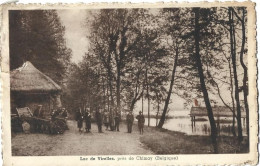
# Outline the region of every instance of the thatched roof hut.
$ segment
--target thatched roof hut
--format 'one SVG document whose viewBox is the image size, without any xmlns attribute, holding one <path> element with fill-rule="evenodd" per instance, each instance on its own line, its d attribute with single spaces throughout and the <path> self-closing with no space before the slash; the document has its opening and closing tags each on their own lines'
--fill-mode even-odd
<svg viewBox="0 0 260 166">
<path fill-rule="evenodd" d="M 30 92 L 50 92 L 61 91 L 61 87 L 57 84 L 50 78 L 41 72 L 33 66 L 31 62 L 28 61 L 24 63 L 22 67 L 19 68 L 12 71 L 11 74 L 11 91 Z"/>
<path fill-rule="evenodd" d="M 20 68 L 14 70 L 10 72 L 11 105 L 12 113 L 15 113 L 16 108 L 23 107 L 29 107 L 33 111 L 37 109 L 38 105 L 42 105 L 42 110 L 44 110 L 46 114 L 49 114 L 51 110 L 61 106 L 60 96 L 61 88 L 58 84 L 56 84 L 53 80 L 33 66 L 32 62 L 27 61 L 27 62 L 23 64 Z"/>
</svg>

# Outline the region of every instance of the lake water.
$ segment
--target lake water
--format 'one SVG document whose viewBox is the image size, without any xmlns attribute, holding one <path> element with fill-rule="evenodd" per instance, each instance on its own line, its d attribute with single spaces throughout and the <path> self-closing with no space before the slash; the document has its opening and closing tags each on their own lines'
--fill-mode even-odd
<svg viewBox="0 0 260 166">
<path fill-rule="evenodd" d="M 182 132 L 187 134 L 188 135 L 210 135 L 210 125 L 208 119 L 208 117 L 196 117 L 196 119 L 200 119 L 205 121 L 195 121 L 195 126 L 192 126 L 191 118 L 189 115 L 189 111 L 183 110 L 185 111 L 176 111 L 170 115 L 174 117 L 171 119 L 167 119 L 162 127 L 169 130 Z M 219 135 L 225 135 L 232 136 L 232 117 L 223 117 L 219 120 L 221 121 L 219 125 L 220 131 Z M 242 118 L 242 125 L 243 135 L 246 135 L 246 128 L 245 123 L 246 123 Z M 156 126 L 156 119 L 154 118 L 150 118 L 150 126 Z M 146 118 L 145 125 L 148 125 L 148 118 Z M 158 118 L 158 122 L 159 124 L 159 120 Z"/>
</svg>

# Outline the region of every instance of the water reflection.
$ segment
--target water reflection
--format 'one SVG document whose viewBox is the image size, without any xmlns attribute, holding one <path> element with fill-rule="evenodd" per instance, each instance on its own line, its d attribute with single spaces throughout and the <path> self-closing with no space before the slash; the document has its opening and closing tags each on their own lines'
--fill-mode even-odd
<svg viewBox="0 0 260 166">
<path fill-rule="evenodd" d="M 164 124 L 163 128 L 174 131 L 177 131 L 185 133 L 189 135 L 210 135 L 210 125 L 208 119 L 208 117 L 199 117 L 199 118 L 195 120 L 195 125 L 192 125 L 191 117 L 189 115 L 189 111 L 182 111 L 181 116 L 177 113 L 174 114 L 176 115 L 171 115 L 174 117 L 171 119 L 167 119 Z M 216 124 L 219 130 L 219 135 L 223 135 L 232 136 L 232 117 L 222 117 L 219 124 L 220 125 Z M 242 125 L 243 135 L 246 135 L 246 131 L 245 122 L 242 118 Z M 150 126 L 156 126 L 156 119 L 151 117 L 150 122 Z M 148 125 L 148 118 L 146 118 L 145 125 Z M 236 124 L 235 122 L 235 127 L 237 127 Z M 186 112 L 186 116 L 185 114 L 184 112 Z"/>
</svg>

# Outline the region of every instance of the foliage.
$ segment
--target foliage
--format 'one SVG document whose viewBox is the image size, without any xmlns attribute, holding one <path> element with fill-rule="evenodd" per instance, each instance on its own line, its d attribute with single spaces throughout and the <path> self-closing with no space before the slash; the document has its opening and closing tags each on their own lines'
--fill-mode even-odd
<svg viewBox="0 0 260 166">
<path fill-rule="evenodd" d="M 59 16 L 55 10 L 25 10 L 21 11 L 18 10 L 9 12 L 10 18 L 10 59 L 10 70 L 20 67 L 25 61 L 31 61 L 33 65 L 41 71 L 49 76 L 55 81 L 60 84 L 61 84 L 66 75 L 65 75 L 67 66 L 70 63 L 71 51 L 66 45 L 65 38 L 64 40 L 65 27 L 61 24 Z"/>
</svg>

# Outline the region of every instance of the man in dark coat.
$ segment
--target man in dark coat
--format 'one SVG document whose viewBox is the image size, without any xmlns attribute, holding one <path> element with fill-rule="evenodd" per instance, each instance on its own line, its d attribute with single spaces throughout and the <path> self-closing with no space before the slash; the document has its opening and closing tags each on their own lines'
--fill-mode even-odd
<svg viewBox="0 0 260 166">
<path fill-rule="evenodd" d="M 68 118 L 68 111 L 64 108 L 62 108 L 61 116 L 66 119 Z"/>
<path fill-rule="evenodd" d="M 80 107 L 76 113 L 76 117 L 77 125 L 79 129 L 79 131 L 80 133 L 83 125 L 83 117 Z"/>
<path fill-rule="evenodd" d="M 143 135 L 143 131 L 145 120 L 145 119 L 141 111 L 140 111 L 138 116 L 136 116 L 136 118 L 138 121 L 138 127 L 141 135 L 142 133 Z"/>
<path fill-rule="evenodd" d="M 132 111 L 128 111 L 130 112 L 128 113 L 126 118 L 127 122 L 127 125 L 128 133 L 131 133 L 132 131 L 132 127 L 134 119 L 134 117 L 132 113 Z"/>
<path fill-rule="evenodd" d="M 88 109 L 85 113 L 85 118 L 84 116 L 86 126 L 85 130 L 86 128 L 86 132 L 90 132 L 91 126 L 91 116 L 89 112 L 88 113 Z"/>
<path fill-rule="evenodd" d="M 115 130 L 118 131 L 119 131 L 119 129 L 120 117 L 118 113 L 117 112 L 114 118 L 115 122 Z"/>
<path fill-rule="evenodd" d="M 96 119 L 96 122 L 98 126 L 98 132 L 101 133 L 102 133 L 102 116 L 98 108 L 95 115 Z"/>
<path fill-rule="evenodd" d="M 109 122 L 109 112 L 107 111 L 105 111 L 103 117 L 103 122 L 106 127 L 106 130 L 108 130 Z"/>
</svg>

